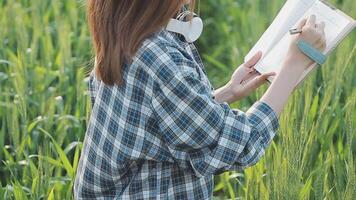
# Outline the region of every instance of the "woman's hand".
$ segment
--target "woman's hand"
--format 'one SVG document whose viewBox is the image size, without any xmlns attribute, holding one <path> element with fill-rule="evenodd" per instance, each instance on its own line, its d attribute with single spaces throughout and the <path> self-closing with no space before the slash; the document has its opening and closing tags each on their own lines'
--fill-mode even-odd
<svg viewBox="0 0 356 200">
<path fill-rule="evenodd" d="M 317 25 L 315 15 L 311 15 L 308 19 L 302 20 L 297 28 L 302 29 L 302 33 L 292 37 L 292 41 L 289 48 L 288 53 L 282 68 L 275 80 L 276 83 L 272 85 L 266 93 L 271 93 L 272 90 L 273 95 L 267 95 L 261 99 L 270 104 L 278 114 L 281 112 L 282 108 L 286 102 L 288 97 L 293 90 L 296 83 L 305 70 L 307 68 L 312 65 L 314 61 L 302 53 L 297 46 L 297 42 L 302 39 L 321 51 L 323 51 L 326 46 L 324 29 L 326 25 L 322 22 Z M 275 73 L 271 72 L 260 75 L 258 73 L 254 68 L 255 64 L 259 61 L 262 56 L 261 52 L 259 52 L 248 61 L 240 66 L 233 74 L 229 83 L 215 91 L 214 90 L 215 99 L 219 102 L 226 102 L 231 103 L 249 95 L 253 91 L 264 83 L 265 83 L 267 77 L 275 75 Z"/>
<path fill-rule="evenodd" d="M 247 96 L 252 92 L 265 83 L 266 83 L 268 77 L 275 75 L 275 72 L 271 72 L 263 74 L 259 74 L 254 67 L 261 58 L 263 53 L 259 52 L 253 56 L 250 60 L 243 64 L 238 67 L 233 74 L 230 81 L 224 86 L 215 91 L 214 92 L 215 96 L 215 100 L 219 102 L 226 102 L 231 103 L 235 101 L 239 100 Z"/>
<path fill-rule="evenodd" d="M 270 105 L 279 117 L 289 97 L 294 90 L 296 84 L 304 72 L 306 68 L 310 67 L 313 62 L 312 60 L 301 52 L 297 46 L 298 40 L 302 39 L 321 51 L 325 49 L 325 42 L 324 23 L 316 24 L 316 17 L 313 15 L 306 20 L 303 20 L 298 27 L 302 29 L 302 33 L 298 35 L 293 37 L 288 51 L 288 55 L 283 64 L 283 66 L 266 92 L 260 100 Z"/>
<path fill-rule="evenodd" d="M 299 23 L 298 28 L 302 30 L 302 33 L 297 35 L 293 36 L 288 52 L 288 58 L 305 65 L 306 68 L 313 64 L 314 61 L 312 60 L 301 52 L 297 46 L 297 42 L 302 39 L 310 44 L 315 48 L 322 52 L 326 47 L 326 42 L 324 28 L 325 28 L 325 24 L 324 22 L 318 23 L 316 23 L 316 17 L 315 15 L 311 15 L 308 19 L 304 19 Z"/>
</svg>

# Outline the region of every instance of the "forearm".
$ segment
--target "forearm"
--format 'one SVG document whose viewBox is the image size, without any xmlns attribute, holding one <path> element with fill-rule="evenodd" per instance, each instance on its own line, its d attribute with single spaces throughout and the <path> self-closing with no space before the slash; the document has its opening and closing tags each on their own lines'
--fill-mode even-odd
<svg viewBox="0 0 356 200">
<path fill-rule="evenodd" d="M 301 75 L 304 71 L 308 65 L 308 63 L 298 61 L 295 59 L 289 58 L 285 60 L 285 61 L 281 70 L 276 77 L 268 89 L 262 97 L 261 100 L 271 106 L 278 116 L 279 116 L 287 102 L 288 98 L 294 90 L 295 86 Z"/>
</svg>

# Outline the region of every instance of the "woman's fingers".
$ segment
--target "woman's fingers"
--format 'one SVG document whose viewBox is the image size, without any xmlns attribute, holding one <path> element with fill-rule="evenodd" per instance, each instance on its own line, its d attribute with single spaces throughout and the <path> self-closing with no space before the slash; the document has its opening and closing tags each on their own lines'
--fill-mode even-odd
<svg viewBox="0 0 356 200">
<path fill-rule="evenodd" d="M 317 25 L 317 30 L 321 35 L 320 39 L 317 41 L 316 48 L 323 50 L 325 49 L 326 45 L 325 30 L 324 32 L 325 27 L 325 23 L 323 22 L 319 23 Z"/>
<path fill-rule="evenodd" d="M 325 26 L 325 22 L 322 22 L 317 24 L 317 28 L 320 33 L 325 34 L 324 30 Z"/>
<path fill-rule="evenodd" d="M 232 76 L 232 81 L 233 79 L 235 83 L 240 83 L 241 81 L 245 79 L 245 78 L 253 69 L 245 67 L 242 65 L 238 67 L 235 71 Z"/>
<path fill-rule="evenodd" d="M 271 76 L 275 76 L 276 74 L 276 72 L 270 72 L 260 75 L 262 76 L 266 79 Z"/>
<path fill-rule="evenodd" d="M 245 84 L 245 88 L 246 88 L 250 91 L 257 89 L 259 87 L 266 82 L 266 81 L 269 76 L 273 76 L 277 74 L 274 72 L 270 72 L 268 73 L 267 73 L 257 76 L 251 80 L 249 81 Z"/>
<path fill-rule="evenodd" d="M 260 60 L 262 56 L 262 52 L 260 51 L 258 51 L 253 57 L 243 64 L 245 67 L 250 68 L 256 65 L 256 63 Z"/>
<path fill-rule="evenodd" d="M 249 81 L 249 80 L 254 78 L 260 74 L 253 68 L 249 68 L 250 71 L 246 74 L 245 75 L 241 81 L 247 81 L 245 82 Z"/>
<path fill-rule="evenodd" d="M 304 27 L 307 21 L 306 17 L 305 19 L 304 19 L 299 23 L 297 28 L 300 30 Z"/>
<path fill-rule="evenodd" d="M 309 16 L 309 18 L 307 20 L 306 24 L 312 27 L 315 27 L 316 17 L 315 15 L 313 15 Z"/>
<path fill-rule="evenodd" d="M 262 56 L 262 52 L 260 51 L 259 51 L 250 59 L 246 62 L 239 66 L 237 70 L 236 69 L 232 77 L 232 79 L 233 79 L 239 83 L 241 83 L 242 80 L 246 80 L 249 77 L 255 73 L 255 69 L 253 69 L 253 66 L 260 60 Z"/>
<path fill-rule="evenodd" d="M 267 73 L 261 75 L 260 73 L 255 70 L 255 72 L 251 74 L 248 78 L 244 79 L 243 81 L 246 83 L 259 76 L 265 76 L 267 79 L 270 75 L 271 76 L 275 75 L 275 72 L 271 72 Z"/>
</svg>

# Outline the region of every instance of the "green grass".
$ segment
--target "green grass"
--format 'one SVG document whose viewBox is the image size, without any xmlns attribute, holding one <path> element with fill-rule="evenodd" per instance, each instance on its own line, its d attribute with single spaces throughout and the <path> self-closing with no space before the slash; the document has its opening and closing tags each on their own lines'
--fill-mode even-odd
<svg viewBox="0 0 356 200">
<path fill-rule="evenodd" d="M 64 0 L 60 1 L 40 0 L 0 0 L 0 161 L 0 199 L 70 199 L 72 195 L 72 187 L 86 125 L 86 120 L 90 112 L 85 75 L 92 65 L 91 41 L 87 27 L 85 13 L 85 1 Z M 355 146 L 356 120 L 356 35 L 354 31 L 334 52 L 323 67 L 313 72 L 291 98 L 280 119 L 280 130 L 264 157 L 257 165 L 242 172 L 229 172 L 215 177 L 215 195 L 217 199 L 235 198 L 248 199 L 356 199 L 356 150 Z M 197 44 L 205 62 L 209 77 L 213 84 L 217 88 L 227 82 L 234 69 L 242 62 L 244 56 L 267 27 L 282 4 L 283 0 L 201 0 L 200 11 L 205 23 L 205 32 Z M 262 95 L 266 88 L 266 85 L 251 96 L 231 105 L 244 111 Z M 356 19 L 356 5 L 353 0 L 334 0 L 333 3 Z"/>
</svg>

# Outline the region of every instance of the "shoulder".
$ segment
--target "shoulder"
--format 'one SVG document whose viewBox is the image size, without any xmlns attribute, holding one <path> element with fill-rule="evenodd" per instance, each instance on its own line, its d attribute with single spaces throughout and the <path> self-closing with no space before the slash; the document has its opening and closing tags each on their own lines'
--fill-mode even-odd
<svg viewBox="0 0 356 200">
<path fill-rule="evenodd" d="M 195 69 L 197 64 L 193 58 L 193 56 L 187 51 L 187 47 L 189 44 L 181 40 L 176 34 L 168 32 L 163 30 L 156 33 L 151 37 L 144 40 L 133 59 L 133 64 L 145 68 L 154 78 L 164 78 L 161 76 L 167 76 L 167 79 L 172 78 L 171 76 L 177 75 L 177 74 Z"/>
<path fill-rule="evenodd" d="M 188 44 L 185 42 L 180 40 L 179 36 L 177 34 L 164 30 L 160 30 L 145 40 L 143 42 L 141 46 L 138 50 L 138 55 L 147 53 L 147 51 L 152 51 L 155 53 L 157 52 L 162 53 L 166 53 L 178 51 L 183 53 L 186 51 L 185 49 Z"/>
</svg>

